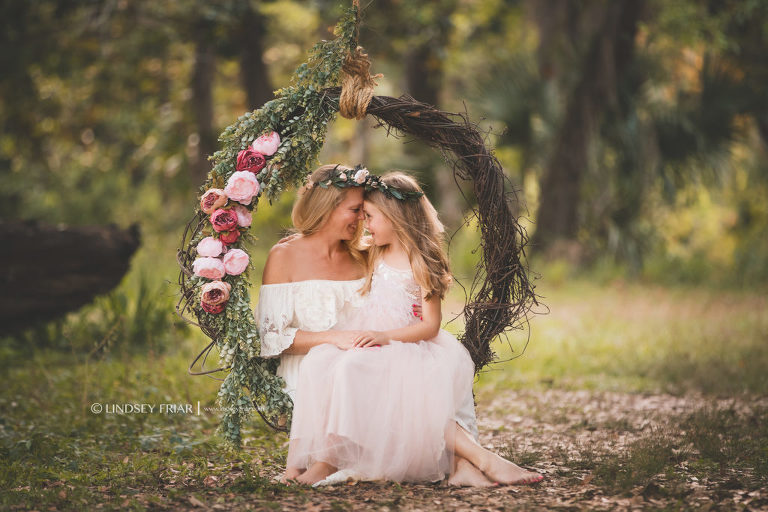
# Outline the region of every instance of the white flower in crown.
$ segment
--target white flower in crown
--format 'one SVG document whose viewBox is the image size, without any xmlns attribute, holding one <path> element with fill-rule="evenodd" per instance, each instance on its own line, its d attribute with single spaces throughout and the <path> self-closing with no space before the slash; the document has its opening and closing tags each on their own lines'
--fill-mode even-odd
<svg viewBox="0 0 768 512">
<path fill-rule="evenodd" d="M 354 178 L 353 178 L 356 183 L 361 184 L 365 182 L 370 172 L 366 169 L 364 168 L 359 170 L 355 173 Z"/>
</svg>

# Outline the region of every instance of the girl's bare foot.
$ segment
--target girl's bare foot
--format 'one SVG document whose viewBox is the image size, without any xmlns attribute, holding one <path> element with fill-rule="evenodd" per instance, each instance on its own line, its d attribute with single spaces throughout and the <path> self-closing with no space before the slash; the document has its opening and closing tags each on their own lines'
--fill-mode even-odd
<svg viewBox="0 0 768 512">
<path fill-rule="evenodd" d="M 324 462 L 317 462 L 296 478 L 298 482 L 311 485 L 319 481 L 324 479 L 338 470 L 333 466 Z"/>
<path fill-rule="evenodd" d="M 535 472 L 528 471 L 497 455 L 489 451 L 479 468 L 487 477 L 496 482 L 503 484 L 521 485 L 538 483 L 544 479 L 543 475 Z"/>
<path fill-rule="evenodd" d="M 490 480 L 476 467 L 464 458 L 458 458 L 456 465 L 456 469 L 448 481 L 449 485 L 457 486 L 488 487 L 497 486 L 498 484 Z"/>
</svg>

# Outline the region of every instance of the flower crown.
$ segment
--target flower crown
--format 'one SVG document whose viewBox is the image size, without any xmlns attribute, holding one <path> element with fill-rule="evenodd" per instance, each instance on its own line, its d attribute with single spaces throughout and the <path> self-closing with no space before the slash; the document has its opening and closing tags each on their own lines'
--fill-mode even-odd
<svg viewBox="0 0 768 512">
<path fill-rule="evenodd" d="M 316 184 L 324 189 L 334 185 L 338 188 L 357 187 L 364 187 L 364 191 L 370 191 L 377 190 L 382 192 L 388 197 L 400 200 L 416 200 L 423 196 L 423 192 L 419 191 L 401 190 L 382 181 L 380 176 L 372 174 L 364 167 L 360 164 L 356 165 L 352 170 L 339 170 L 339 163 L 332 169 L 328 179 L 316 183 L 309 179 L 307 186 L 311 188 Z"/>
</svg>

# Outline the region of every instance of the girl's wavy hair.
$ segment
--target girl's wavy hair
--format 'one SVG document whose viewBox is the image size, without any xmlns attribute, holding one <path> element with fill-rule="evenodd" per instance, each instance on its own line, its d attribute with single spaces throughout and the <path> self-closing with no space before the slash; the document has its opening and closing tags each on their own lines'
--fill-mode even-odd
<svg viewBox="0 0 768 512">
<path fill-rule="evenodd" d="M 401 200 L 389 196 L 378 190 L 365 191 L 365 200 L 375 205 L 392 224 L 396 236 L 407 252 L 415 280 L 422 288 L 427 299 L 437 295 L 442 300 L 452 280 L 447 257 L 443 249 L 444 235 L 444 227 L 440 220 L 434 207 L 424 194 L 419 199 Z M 403 172 L 395 171 L 381 176 L 380 180 L 389 186 L 408 192 L 423 192 L 417 181 L 411 176 Z M 370 291 L 374 264 L 381 256 L 383 249 L 374 245 L 369 248 L 367 262 L 367 279 L 361 291 L 365 293 Z"/>
<path fill-rule="evenodd" d="M 293 207 L 291 217 L 294 228 L 293 232 L 306 236 L 317 232 L 325 225 L 336 207 L 343 201 L 349 188 L 340 188 L 332 186 L 324 188 L 314 184 L 328 180 L 335 170 L 354 170 L 344 165 L 328 164 L 319 167 L 310 175 L 307 183 L 298 190 L 298 197 Z M 366 261 L 361 246 L 361 240 L 363 232 L 363 225 L 361 221 L 352 240 L 343 240 L 342 242 L 354 260 L 362 264 Z"/>
</svg>

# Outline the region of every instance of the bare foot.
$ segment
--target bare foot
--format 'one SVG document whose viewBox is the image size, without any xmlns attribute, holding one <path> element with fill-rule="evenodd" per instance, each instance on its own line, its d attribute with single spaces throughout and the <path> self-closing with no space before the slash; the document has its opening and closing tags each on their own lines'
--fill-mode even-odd
<svg viewBox="0 0 768 512">
<path fill-rule="evenodd" d="M 295 478 L 298 482 L 311 485 L 319 481 L 336 472 L 338 470 L 333 466 L 324 462 L 316 462 L 302 474 Z"/>
<path fill-rule="evenodd" d="M 464 458 L 459 458 L 456 464 L 456 469 L 453 475 L 449 478 L 448 483 L 450 485 L 457 486 L 488 487 L 497 486 L 498 484 L 490 480 L 476 467 Z"/>
<path fill-rule="evenodd" d="M 501 484 L 516 484 L 521 485 L 538 483 L 544 479 L 543 475 L 535 472 L 528 471 L 493 453 L 489 452 L 479 468 L 486 476 L 492 480 Z"/>
<path fill-rule="evenodd" d="M 290 467 L 286 469 L 284 474 L 278 479 L 279 483 L 287 485 L 291 485 L 298 477 L 306 471 L 304 468 L 296 468 Z"/>
</svg>

